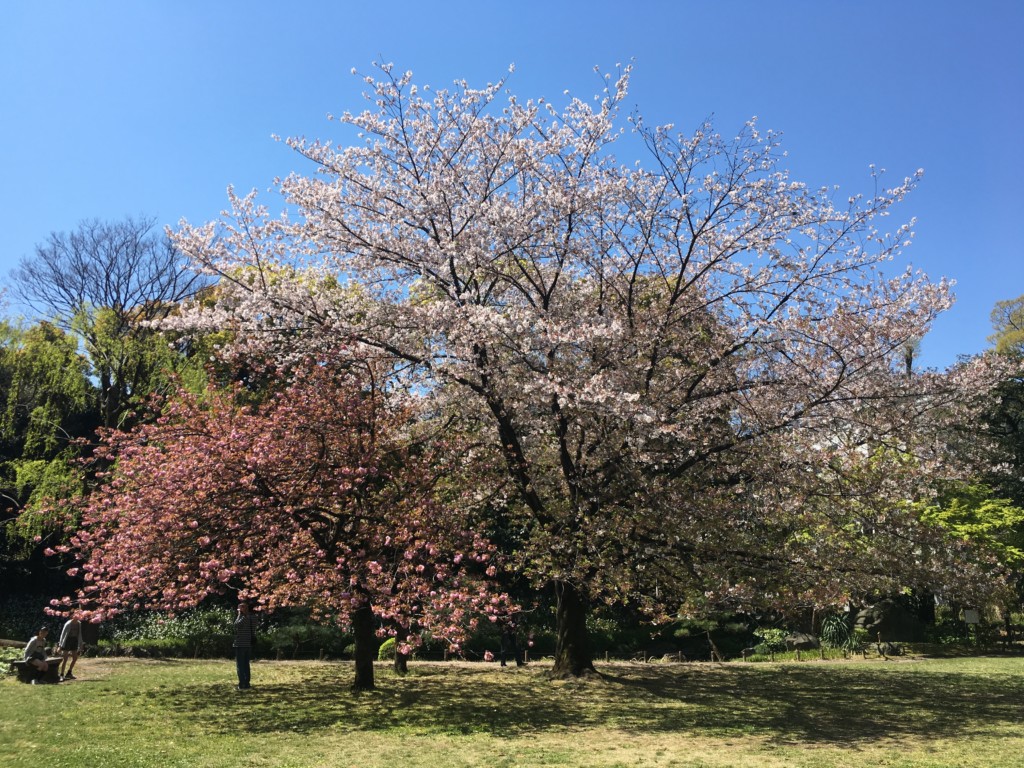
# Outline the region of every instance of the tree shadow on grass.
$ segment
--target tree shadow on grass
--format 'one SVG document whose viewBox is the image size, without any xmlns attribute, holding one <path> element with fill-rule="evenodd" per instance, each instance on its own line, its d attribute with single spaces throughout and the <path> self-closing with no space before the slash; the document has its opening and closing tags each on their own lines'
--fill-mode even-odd
<svg viewBox="0 0 1024 768">
<path fill-rule="evenodd" d="M 986 676 L 949 672 L 930 672 L 907 665 L 891 666 L 827 665 L 781 666 L 765 670 L 736 665 L 717 670 L 713 674 L 647 675 L 614 678 L 619 685 L 636 690 L 635 697 L 666 716 L 654 719 L 654 728 L 670 727 L 674 719 L 676 728 L 720 735 L 740 732 L 770 734 L 775 740 L 850 746 L 890 738 L 951 738 L 998 732 L 1001 727 L 1021 724 L 1019 703 L 1024 692 L 1024 680 L 1010 676 Z M 686 702 L 692 709 L 673 708 L 671 702 Z M 667 708 L 654 705 L 657 701 L 670 702 Z"/>
<path fill-rule="evenodd" d="M 909 665 L 787 665 L 778 667 L 683 665 L 669 667 L 609 666 L 600 680 L 584 683 L 551 683 L 539 669 L 500 675 L 485 667 L 478 671 L 437 666 L 423 667 L 406 677 L 385 677 L 375 691 L 352 693 L 343 672 L 261 686 L 245 693 L 216 684 L 195 684 L 179 690 L 150 692 L 154 704 L 205 720 L 217 732 L 315 732 L 326 728 L 353 732 L 398 729 L 422 733 L 481 733 L 509 737 L 534 732 L 606 727 L 646 733 L 675 732 L 712 737 L 760 735 L 776 741 L 851 746 L 887 738 L 958 738 L 985 733 L 995 734 L 1021 722 L 1020 703 L 1024 698 L 1024 680 L 1008 675 L 991 676 L 929 671 Z"/>
</svg>

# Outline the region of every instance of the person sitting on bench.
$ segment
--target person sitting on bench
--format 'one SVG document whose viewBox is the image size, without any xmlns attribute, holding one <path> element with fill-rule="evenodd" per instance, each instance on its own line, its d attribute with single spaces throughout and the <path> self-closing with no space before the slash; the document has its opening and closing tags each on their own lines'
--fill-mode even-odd
<svg viewBox="0 0 1024 768">
<path fill-rule="evenodd" d="M 39 629 L 37 634 L 30 639 L 24 650 L 24 660 L 37 670 L 37 678 L 32 681 L 34 683 L 43 678 L 49 668 L 46 651 L 46 640 L 48 633 L 48 628 L 44 626 Z"/>
</svg>

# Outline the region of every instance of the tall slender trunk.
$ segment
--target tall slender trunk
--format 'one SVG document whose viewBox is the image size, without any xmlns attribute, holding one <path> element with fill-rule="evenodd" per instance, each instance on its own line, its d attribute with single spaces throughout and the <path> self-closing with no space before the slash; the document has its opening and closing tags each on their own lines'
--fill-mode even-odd
<svg viewBox="0 0 1024 768">
<path fill-rule="evenodd" d="M 363 603 L 353 610 L 350 616 L 354 636 L 355 654 L 355 679 L 351 687 L 355 690 L 370 690 L 374 688 L 374 669 L 373 665 L 377 652 L 377 642 L 374 615 L 370 603 L 367 598 Z"/>
<path fill-rule="evenodd" d="M 100 373 L 100 397 L 101 415 L 104 427 L 113 428 L 116 426 L 116 418 L 115 413 L 116 409 L 114 385 L 109 372 L 104 367 Z"/>
<path fill-rule="evenodd" d="M 551 675 L 555 678 L 579 677 L 595 673 L 586 622 L 588 607 L 586 600 L 575 586 L 566 581 L 556 581 L 554 585 L 556 596 L 556 643 L 554 664 Z"/>
</svg>

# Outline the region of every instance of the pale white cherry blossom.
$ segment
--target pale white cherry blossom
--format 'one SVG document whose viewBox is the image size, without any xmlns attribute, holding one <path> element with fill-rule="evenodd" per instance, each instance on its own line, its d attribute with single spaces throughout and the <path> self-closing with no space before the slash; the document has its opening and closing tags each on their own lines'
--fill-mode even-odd
<svg viewBox="0 0 1024 768">
<path fill-rule="evenodd" d="M 621 115 L 631 70 L 622 67 L 594 104 L 570 96 L 562 109 L 542 99 L 522 101 L 501 80 L 484 88 L 413 89 L 411 76 L 381 66 L 377 77 L 366 77 L 368 109 L 336 118 L 353 144 L 287 140 L 318 169 L 277 181 L 290 217 L 273 218 L 250 197 L 231 196 L 231 208 L 217 224 L 181 225 L 174 241 L 199 267 L 222 279 L 214 303 L 197 304 L 174 322 L 196 330 L 231 329 L 238 350 L 258 349 L 286 357 L 348 339 L 392 361 L 393 387 L 435 402 L 434 411 L 480 429 L 503 459 L 515 492 L 507 498 L 522 572 L 558 595 L 559 642 L 555 671 L 575 675 L 592 667 L 583 622 L 589 602 L 603 600 L 640 607 L 656 617 L 723 606 L 743 609 L 824 605 L 918 584 L 980 594 L 991 575 L 961 562 L 956 546 L 919 524 L 906 502 L 927 493 L 929 477 L 963 471 L 943 449 L 950 423 L 968 416 L 999 374 L 982 360 L 948 373 L 903 374 L 900 351 L 951 304 L 950 285 L 897 265 L 913 225 L 884 226 L 892 210 L 916 185 L 920 172 L 886 188 L 886 176 L 872 169 L 868 195 L 809 188 L 786 173 L 778 137 L 752 121 L 734 138 L 723 138 L 709 123 L 688 134 Z M 617 144 L 623 156 L 643 155 L 632 166 L 616 158 Z"/>
</svg>

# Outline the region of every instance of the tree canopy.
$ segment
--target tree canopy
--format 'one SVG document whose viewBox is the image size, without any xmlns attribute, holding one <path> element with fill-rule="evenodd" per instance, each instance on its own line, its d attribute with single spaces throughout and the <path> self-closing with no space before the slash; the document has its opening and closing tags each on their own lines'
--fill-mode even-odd
<svg viewBox="0 0 1024 768">
<path fill-rule="evenodd" d="M 42 316 L 83 341 L 97 386 L 103 424 L 109 427 L 117 425 L 121 417 L 156 386 L 155 380 L 168 363 L 167 340 L 157 335 L 147 324 L 173 311 L 178 302 L 197 293 L 208 281 L 185 268 L 185 260 L 166 237 L 153 233 L 154 219 L 130 217 L 118 222 L 84 221 L 72 233 L 52 232 L 44 243 L 39 244 L 34 255 L 24 258 L 12 275 L 13 293 Z"/>
<path fill-rule="evenodd" d="M 88 376 L 88 362 L 78 349 L 76 339 L 48 321 L 26 327 L 3 320 L 0 324 L 0 565 L 6 572 L 5 582 L 13 586 L 16 576 L 7 568 L 29 560 L 37 547 L 35 539 L 63 526 L 67 522 L 76 527 L 77 521 L 68 521 L 39 513 L 49 498 L 76 498 L 85 492 L 82 472 L 73 462 L 78 453 L 75 442 L 91 433 L 98 420 L 98 392 Z"/>
<path fill-rule="evenodd" d="M 991 318 L 994 332 L 989 340 L 994 343 L 997 352 L 1019 358 L 1024 358 L 1024 295 L 1013 299 L 997 302 L 991 314 Z"/>
<path fill-rule="evenodd" d="M 278 185 L 293 216 L 272 217 L 252 196 L 231 196 L 232 211 L 219 223 L 182 227 L 174 241 L 198 268 L 223 279 L 219 302 L 188 312 L 177 327 L 234 329 L 239 349 L 268 349 L 285 358 L 346 336 L 393 361 L 393 385 L 434 399 L 434 412 L 482 426 L 515 491 L 508 504 L 522 523 L 516 549 L 523 571 L 558 596 L 557 673 L 578 674 L 591 668 L 584 622 L 588 604 L 599 600 L 639 605 L 655 616 L 708 605 L 769 606 L 795 601 L 836 601 L 855 589 L 888 588 L 920 578 L 973 588 L 982 582 L 956 574 L 955 553 L 902 502 L 927 494 L 927 474 L 959 472 L 943 449 L 947 425 L 976 411 L 996 376 L 984 358 L 945 374 L 906 374 L 905 351 L 950 302 L 948 285 L 891 266 L 914 235 L 909 224 L 878 230 L 917 177 L 888 186 L 873 172 L 874 194 L 841 197 L 832 189 L 814 190 L 788 176 L 778 138 L 751 122 L 732 140 L 705 124 L 690 135 L 620 114 L 629 81 L 628 67 L 611 78 L 595 104 L 569 97 L 564 107 L 515 97 L 504 79 L 483 88 L 423 89 L 386 65 L 370 77 L 367 110 L 337 118 L 359 137 L 349 147 L 295 138 L 287 143 L 318 166 L 315 175 L 292 174 Z M 647 160 L 626 166 L 612 152 L 629 141 Z"/>
<path fill-rule="evenodd" d="M 98 461 L 113 463 L 109 478 L 85 503 L 81 530 L 62 551 L 74 553 L 82 564 L 86 587 L 63 602 L 96 620 L 125 611 L 144 609 L 175 610 L 193 608 L 209 596 L 230 593 L 271 610 L 295 606 L 312 608 L 316 618 L 355 627 L 358 659 L 373 661 L 371 609 L 405 645 L 417 645 L 423 631 L 456 647 L 481 616 L 504 609 L 485 576 L 494 574 L 491 544 L 471 530 L 473 505 L 446 497 L 440 487 L 452 441 L 417 439 L 412 411 L 405 407 L 388 408 L 368 377 L 304 362 L 255 403 L 246 405 L 242 390 L 210 387 L 202 398 L 182 391 L 164 405 L 161 416 L 126 432 L 108 430 L 96 455 Z M 360 687 L 372 687 L 372 662 L 356 680 Z"/>
</svg>

